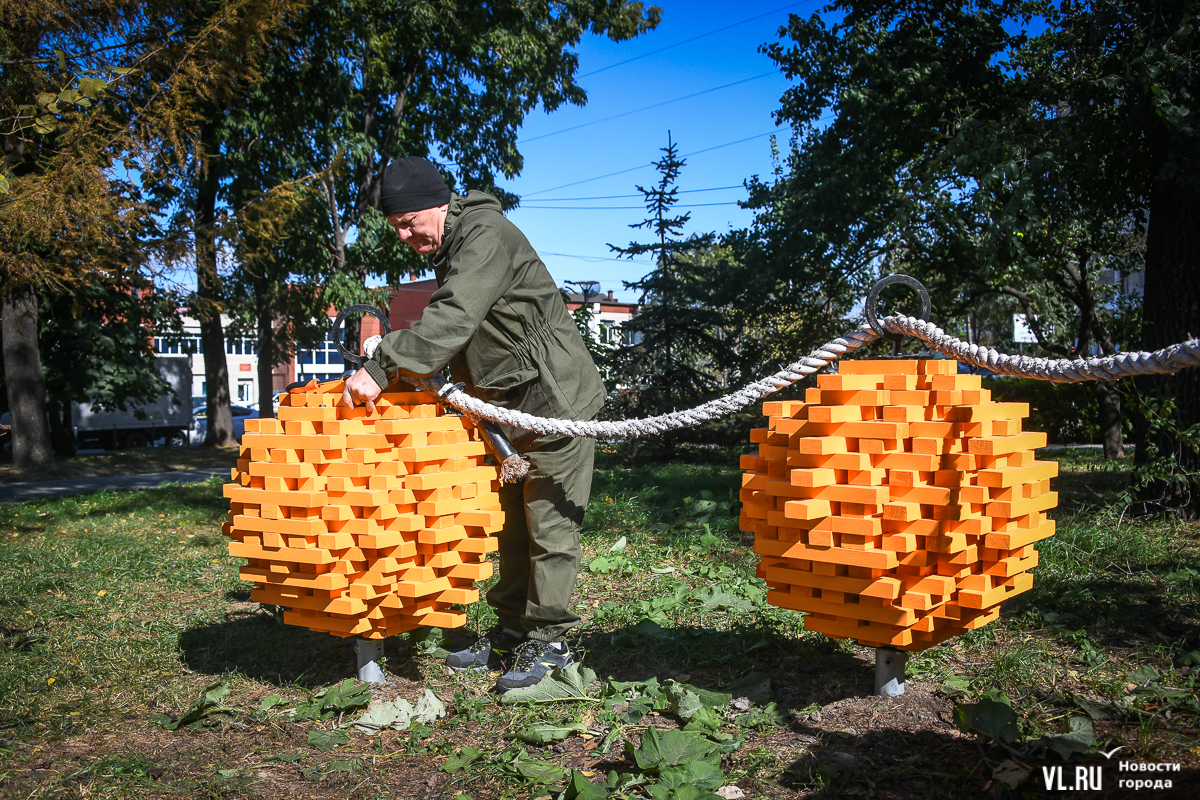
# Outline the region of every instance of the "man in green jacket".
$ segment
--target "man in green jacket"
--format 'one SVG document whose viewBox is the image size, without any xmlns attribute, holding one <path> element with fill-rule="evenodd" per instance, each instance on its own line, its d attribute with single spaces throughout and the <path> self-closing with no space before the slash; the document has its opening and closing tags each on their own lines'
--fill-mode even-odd
<svg viewBox="0 0 1200 800">
<path fill-rule="evenodd" d="M 504 217 L 498 200 L 473 190 L 464 197 L 451 192 L 435 168 L 421 157 L 394 160 L 384 172 L 380 207 L 403 242 L 429 257 L 439 287 L 415 326 L 386 335 L 370 359 L 347 382 L 342 402 L 372 406 L 384 387 L 397 380 L 429 376 L 449 364 L 454 380 L 464 382 L 470 393 L 496 405 L 546 417 L 593 419 L 607 396 L 595 366 L 550 274 L 524 235 Z M 580 529 L 590 493 L 595 441 L 547 436 L 502 425 L 512 445 L 532 463 L 528 478 L 499 489 L 505 521 L 499 536 L 499 580 L 485 597 L 498 616 L 498 624 L 466 649 L 448 656 L 446 664 L 456 669 L 508 668 L 496 683 L 500 691 L 534 685 L 553 669 L 573 663 L 564 635 L 580 621 L 569 608 L 581 558 Z"/>
</svg>

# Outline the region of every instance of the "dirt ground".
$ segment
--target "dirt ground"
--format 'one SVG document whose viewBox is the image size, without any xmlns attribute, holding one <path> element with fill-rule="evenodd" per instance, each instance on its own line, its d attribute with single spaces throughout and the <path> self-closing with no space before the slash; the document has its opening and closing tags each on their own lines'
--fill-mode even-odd
<svg viewBox="0 0 1200 800">
<path fill-rule="evenodd" d="M 305 741 L 310 726 L 275 717 L 259 721 L 244 713 L 199 730 L 166 731 L 147 722 L 155 709 L 141 703 L 127 717 L 97 728 L 0 743 L 18 750 L 13 769 L 0 783 L 0 798 L 164 797 L 281 798 L 453 798 L 461 791 L 474 800 L 546 796 L 547 788 L 522 786 L 492 770 L 452 775 L 438 769 L 448 755 L 461 746 L 496 752 L 512 743 L 505 738 L 514 725 L 513 708 L 489 704 L 475 720 L 455 707 L 428 738 L 417 742 L 409 733 L 389 731 L 374 737 L 356 735 L 335 753 L 316 750 Z M 872 652 L 858 647 L 854 653 L 830 650 L 807 662 L 794 659 L 777 665 L 771 674 L 776 703 L 790 712 L 790 725 L 746 734 L 743 746 L 722 761 L 729 796 L 775 800 L 800 797 L 979 798 L 1075 796 L 1045 791 L 1041 768 L 1062 764 L 1055 757 L 1028 759 L 960 733 L 953 722 L 954 703 L 939 685 L 910 679 L 901 698 L 872 697 Z M 1101 767 L 1104 791 L 1089 796 L 1200 798 L 1200 750 L 1180 746 L 1195 741 L 1195 730 L 1162 733 L 1169 758 L 1183 763 L 1170 792 L 1120 791 L 1116 763 L 1100 757 L 1068 765 Z M 487 679 L 465 684 L 425 656 L 399 665 L 387 684 L 374 692 L 376 701 L 402 697 L 415 701 L 428 686 L 448 701 L 458 691 L 477 696 L 486 692 Z M 530 756 L 602 776 L 609 770 L 632 772 L 632 763 L 619 739 L 605 756 L 597 752 L 597 737 L 575 737 L 547 747 L 526 746 Z M 680 725 L 671 715 L 654 713 L 642 723 L 666 729 Z M 645 726 L 625 732 L 625 736 L 636 748 Z M 705 686 L 708 676 L 692 674 L 690 681 Z M 259 698 L 248 698 L 237 705 L 253 708 Z M 1017 783 L 1015 791 L 1000 778 Z"/>
</svg>

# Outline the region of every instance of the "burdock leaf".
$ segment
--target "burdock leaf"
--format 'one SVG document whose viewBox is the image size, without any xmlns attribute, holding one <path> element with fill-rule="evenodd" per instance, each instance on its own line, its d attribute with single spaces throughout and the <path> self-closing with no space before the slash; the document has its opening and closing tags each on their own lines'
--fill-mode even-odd
<svg viewBox="0 0 1200 800">
<path fill-rule="evenodd" d="M 969 678 L 958 676 L 951 676 L 940 687 L 943 692 L 949 697 L 953 697 L 967 694 L 970 690 L 971 682 Z"/>
<path fill-rule="evenodd" d="M 1072 755 L 1089 751 L 1095 745 L 1095 734 L 1092 720 L 1086 717 L 1071 717 L 1068 721 L 1068 732 L 1062 735 L 1043 736 L 1029 744 L 1049 748 L 1058 754 L 1064 760 L 1069 759 Z"/>
<path fill-rule="evenodd" d="M 285 702 L 284 698 L 281 695 L 273 694 L 265 697 L 261 700 L 257 710 L 260 713 L 265 712 Z"/>
<path fill-rule="evenodd" d="M 1016 714 L 1009 705 L 990 699 L 983 699 L 979 703 L 955 706 L 954 716 L 957 726 L 965 733 L 973 733 L 1006 744 L 1013 744 L 1019 736 Z"/>
<path fill-rule="evenodd" d="M 556 669 L 539 683 L 533 686 L 510 690 L 501 695 L 501 704 L 511 704 L 524 702 L 537 703 L 568 701 L 589 701 L 593 699 L 587 694 L 587 687 L 596 680 L 596 672 L 576 662 L 565 669 Z"/>
<path fill-rule="evenodd" d="M 307 736 L 307 743 L 310 745 L 322 750 L 330 750 L 336 747 L 348 743 L 350 739 L 350 735 L 346 730 L 336 729 L 331 731 L 310 731 Z"/>
<path fill-rule="evenodd" d="M 371 699 L 369 684 L 359 682 L 353 679 L 347 679 L 339 684 L 326 690 L 322 705 L 322 712 L 336 714 L 367 707 Z"/>
<path fill-rule="evenodd" d="M 672 709 L 674 713 L 682 698 L 688 693 L 694 694 L 700 705 L 709 708 L 722 708 L 728 705 L 734 697 L 728 693 L 711 691 L 690 684 L 668 681 L 665 687 L 665 691 L 672 698 Z"/>
<path fill-rule="evenodd" d="M 606 787 L 602 787 L 592 783 L 578 770 L 573 769 L 571 778 L 564 790 L 559 796 L 559 800 L 604 800 L 610 795 Z"/>
<path fill-rule="evenodd" d="M 512 768 L 522 777 L 531 782 L 539 784 L 549 784 L 556 783 L 564 778 L 564 773 L 563 769 L 548 761 L 533 759 L 522 748 L 516 757 L 511 763 Z"/>
<path fill-rule="evenodd" d="M 732 682 L 726 687 L 726 691 L 734 698 L 746 697 L 757 704 L 764 704 L 770 701 L 772 697 L 772 689 L 770 677 L 764 673 L 758 672 L 752 672 Z"/>
<path fill-rule="evenodd" d="M 446 708 L 443 702 L 430 689 L 426 688 L 422 697 L 418 700 L 413 712 L 418 722 L 428 725 L 435 720 L 446 716 Z"/>
<path fill-rule="evenodd" d="M 664 768 L 677 766 L 695 761 L 705 761 L 719 765 L 720 752 L 716 745 L 698 734 L 676 730 L 667 730 L 660 733 L 657 728 L 651 727 L 643 734 L 640 747 L 634 750 L 627 741 L 627 746 L 641 771 L 656 773 Z"/>
<path fill-rule="evenodd" d="M 714 732 L 718 730 L 723 720 L 720 714 L 712 709 L 701 706 L 693 715 L 690 720 L 683 729 L 689 731 L 695 730 L 709 732 Z"/>
<path fill-rule="evenodd" d="M 447 758 L 440 768 L 444 772 L 450 774 L 455 774 L 463 771 L 472 764 L 480 759 L 484 751 L 475 748 L 467 747 L 463 747 Z"/>
<path fill-rule="evenodd" d="M 176 730 L 181 727 L 195 725 L 215 714 L 229 714 L 234 713 L 235 709 L 222 706 L 220 701 L 229 694 L 230 688 L 228 680 L 222 679 L 204 688 L 200 698 L 179 718 L 172 720 L 168 717 L 164 719 L 164 715 L 155 715 L 151 720 L 169 730 Z"/>
<path fill-rule="evenodd" d="M 407 699 L 399 698 L 393 701 L 375 704 L 359 717 L 346 725 L 368 734 L 378 733 L 387 729 L 404 730 L 410 727 L 414 711 L 412 704 Z"/>
<path fill-rule="evenodd" d="M 725 775 L 718 766 L 707 761 L 693 761 L 680 766 L 662 769 L 659 776 L 659 781 L 661 785 L 669 787 L 694 786 L 704 789 L 717 789 L 725 783 Z"/>
<path fill-rule="evenodd" d="M 686 722 L 690 722 L 697 712 L 705 708 L 698 695 L 690 691 L 685 691 L 678 694 L 672 693 L 673 701 L 672 708 L 672 712 L 682 720 Z"/>
<path fill-rule="evenodd" d="M 529 744 L 543 745 L 567 739 L 574 733 L 586 731 L 588 726 L 579 723 L 567 726 L 544 724 L 537 724 L 526 727 L 511 735 L 510 737 Z"/>
<path fill-rule="evenodd" d="M 1143 664 L 1127 676 L 1127 681 L 1140 685 L 1144 685 L 1159 678 L 1160 674 L 1159 670 L 1153 666 L 1148 664 Z"/>
<path fill-rule="evenodd" d="M 788 713 L 780 708 L 774 701 L 766 705 L 753 708 L 746 712 L 741 714 L 734 718 L 734 723 L 742 727 L 764 730 L 770 727 L 781 727 L 788 724 Z"/>
</svg>

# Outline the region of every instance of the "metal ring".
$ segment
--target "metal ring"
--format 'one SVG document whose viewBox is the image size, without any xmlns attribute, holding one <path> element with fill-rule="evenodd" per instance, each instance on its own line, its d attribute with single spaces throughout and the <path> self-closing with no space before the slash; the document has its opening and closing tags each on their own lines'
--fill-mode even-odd
<svg viewBox="0 0 1200 800">
<path fill-rule="evenodd" d="M 332 327 L 332 338 L 338 351 L 345 361 L 357 367 L 361 367 L 366 358 L 356 353 L 352 353 L 343 346 L 341 334 L 341 329 L 345 319 L 348 315 L 356 313 L 372 313 L 380 322 L 385 336 L 391 332 L 390 323 L 386 315 L 374 306 L 365 304 L 357 304 L 346 308 L 337 315 Z"/>
<path fill-rule="evenodd" d="M 901 274 L 894 274 L 885 277 L 877 282 L 870 290 L 865 301 L 865 311 L 869 325 L 883 338 L 895 342 L 904 340 L 904 334 L 898 333 L 890 333 L 880 324 L 876 314 L 876 305 L 881 290 L 889 285 L 898 283 L 913 289 L 921 297 L 922 308 L 919 319 L 927 321 L 931 311 L 930 295 L 924 286 L 917 280 L 909 276 Z"/>
</svg>

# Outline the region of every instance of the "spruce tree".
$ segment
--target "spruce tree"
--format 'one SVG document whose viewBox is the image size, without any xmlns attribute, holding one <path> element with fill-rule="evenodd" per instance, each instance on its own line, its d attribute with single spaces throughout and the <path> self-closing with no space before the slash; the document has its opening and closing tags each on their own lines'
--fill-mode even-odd
<svg viewBox="0 0 1200 800">
<path fill-rule="evenodd" d="M 678 200 L 677 180 L 686 162 L 679 157 L 677 147 L 668 132 L 668 145 L 662 149 L 663 156 L 653 164 L 659 173 L 658 183 L 650 188 L 635 186 L 644 198 L 648 217 L 629 227 L 650 230 L 655 236 L 651 242 L 631 242 L 627 247 L 608 246 L 622 258 L 651 254 L 656 267 L 640 280 L 624 283 L 625 288 L 640 291 L 641 313 L 622 326 L 626 343 L 611 355 L 610 372 L 616 384 L 608 412 L 619 417 L 638 417 L 661 414 L 693 405 L 711 395 L 718 384 L 719 374 L 713 369 L 715 350 L 722 346 L 716 334 L 720 321 L 719 312 L 704 302 L 706 292 L 702 262 L 692 257 L 713 247 L 713 233 L 682 235 L 691 213 L 676 214 L 672 211 Z M 659 444 L 668 452 L 687 435 L 683 432 L 660 437 Z"/>
</svg>

